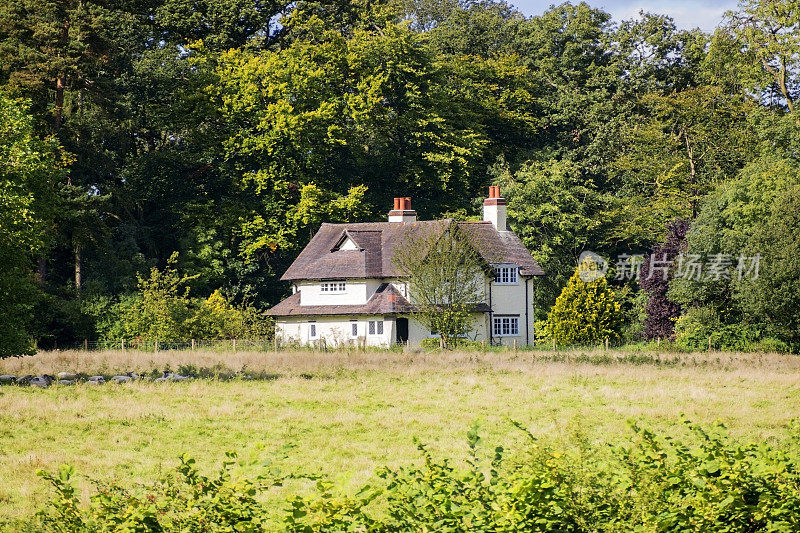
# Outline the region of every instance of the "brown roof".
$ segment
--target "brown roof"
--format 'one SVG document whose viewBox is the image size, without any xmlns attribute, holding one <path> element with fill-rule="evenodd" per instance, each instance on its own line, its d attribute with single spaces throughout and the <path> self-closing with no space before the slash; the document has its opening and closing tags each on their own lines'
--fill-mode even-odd
<svg viewBox="0 0 800 533">
<path fill-rule="evenodd" d="M 413 223 L 383 222 L 339 224 L 323 224 L 319 230 L 280 279 L 286 281 L 316 279 L 390 278 L 401 276 L 393 262 L 394 250 L 417 231 L 442 231 L 449 225 L 455 223 L 470 237 L 475 247 L 487 263 L 512 263 L 520 266 L 520 274 L 524 276 L 537 276 L 545 274 L 517 236 L 512 231 L 497 231 L 490 222 L 455 222 L 449 219 L 432 221 L 421 221 Z M 358 246 L 360 250 L 340 250 L 336 247 L 347 235 Z"/>
<path fill-rule="evenodd" d="M 394 286 L 388 283 L 382 283 L 366 304 L 354 305 L 300 305 L 300 292 L 296 292 L 267 311 L 266 314 L 272 316 L 299 316 L 322 315 L 371 315 L 404 314 L 412 312 L 413 308 L 406 298 L 401 295 Z M 475 312 L 484 313 L 491 310 L 486 303 L 480 303 L 475 306 Z"/>
</svg>

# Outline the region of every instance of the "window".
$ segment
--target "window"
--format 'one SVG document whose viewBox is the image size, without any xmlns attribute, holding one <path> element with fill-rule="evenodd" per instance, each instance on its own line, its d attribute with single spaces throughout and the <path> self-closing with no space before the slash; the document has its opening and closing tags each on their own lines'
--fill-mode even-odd
<svg viewBox="0 0 800 533">
<path fill-rule="evenodd" d="M 383 335 L 384 331 L 384 324 L 382 320 L 380 321 L 369 321 L 368 326 L 368 333 L 371 335 Z"/>
<path fill-rule="evenodd" d="M 358 336 L 358 323 L 355 321 L 351 321 L 351 328 L 350 337 L 353 338 L 357 338 Z"/>
<path fill-rule="evenodd" d="M 500 284 L 518 284 L 518 270 L 516 266 L 510 265 L 504 265 L 500 266 L 494 268 L 495 274 L 495 283 Z"/>
<path fill-rule="evenodd" d="M 495 316 L 493 319 L 493 335 L 498 337 L 507 336 L 519 336 L 519 317 L 499 316 Z"/>
<path fill-rule="evenodd" d="M 325 282 L 321 283 L 320 288 L 320 292 L 325 293 L 341 293 L 345 292 L 346 287 L 346 283 L 343 281 L 339 282 Z"/>
<path fill-rule="evenodd" d="M 310 322 L 309 325 L 309 338 L 314 339 L 318 338 L 318 335 L 317 326 L 315 322 Z"/>
</svg>

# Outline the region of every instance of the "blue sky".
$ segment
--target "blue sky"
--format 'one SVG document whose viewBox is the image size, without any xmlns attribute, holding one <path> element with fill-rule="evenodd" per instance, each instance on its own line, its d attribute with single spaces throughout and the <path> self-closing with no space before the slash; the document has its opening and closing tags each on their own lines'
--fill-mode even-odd
<svg viewBox="0 0 800 533">
<path fill-rule="evenodd" d="M 733 0 L 707 0 L 703 1 L 681 0 L 657 0 L 653 1 L 639 0 L 586 0 L 590 5 L 601 8 L 612 14 L 615 21 L 631 18 L 637 15 L 640 10 L 669 15 L 673 17 L 678 27 L 686 29 L 698 27 L 706 31 L 712 31 L 722 19 L 722 15 L 725 11 L 736 8 L 737 2 Z M 519 10 L 527 15 L 539 15 L 552 4 L 560 4 L 563 0 L 510 0 Z M 580 0 L 572 0 L 574 4 Z"/>
</svg>

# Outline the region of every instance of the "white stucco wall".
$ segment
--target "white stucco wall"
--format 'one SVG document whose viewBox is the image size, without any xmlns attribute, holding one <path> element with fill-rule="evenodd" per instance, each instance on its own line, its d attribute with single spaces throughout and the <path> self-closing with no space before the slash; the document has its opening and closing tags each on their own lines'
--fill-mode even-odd
<svg viewBox="0 0 800 533">
<path fill-rule="evenodd" d="M 369 316 L 349 317 L 340 316 L 332 317 L 316 317 L 288 318 L 279 318 L 276 322 L 276 332 L 279 342 L 286 344 L 317 345 L 322 343 L 330 347 L 349 345 L 355 346 L 362 345 L 387 347 L 394 343 L 395 335 L 395 326 L 394 317 Z M 370 321 L 383 321 L 383 334 L 369 334 L 368 325 Z M 317 332 L 317 338 L 313 339 L 309 335 L 312 320 L 316 324 Z M 351 337 L 351 324 L 355 320 L 358 330 L 358 338 Z"/>
</svg>

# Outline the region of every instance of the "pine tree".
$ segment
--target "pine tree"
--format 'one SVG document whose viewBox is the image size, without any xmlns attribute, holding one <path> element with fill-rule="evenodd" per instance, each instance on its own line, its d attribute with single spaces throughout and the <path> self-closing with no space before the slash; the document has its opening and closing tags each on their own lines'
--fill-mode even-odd
<svg viewBox="0 0 800 533">
<path fill-rule="evenodd" d="M 621 308 L 614 292 L 608 287 L 605 277 L 597 271 L 597 265 L 589 259 L 577 267 L 549 313 L 545 331 L 560 345 L 585 345 L 617 340 L 621 337 L 622 319 Z"/>
</svg>

